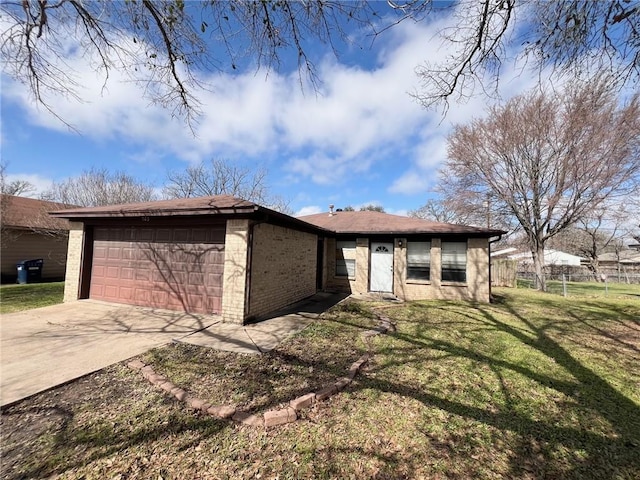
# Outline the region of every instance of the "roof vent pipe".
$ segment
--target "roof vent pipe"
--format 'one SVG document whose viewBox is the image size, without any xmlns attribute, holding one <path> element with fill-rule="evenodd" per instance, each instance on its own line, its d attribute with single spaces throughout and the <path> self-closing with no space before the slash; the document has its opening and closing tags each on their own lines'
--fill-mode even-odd
<svg viewBox="0 0 640 480">
<path fill-rule="evenodd" d="M 330 204 L 329 207 L 329 216 L 333 216 L 334 214 L 334 204 Z"/>
</svg>

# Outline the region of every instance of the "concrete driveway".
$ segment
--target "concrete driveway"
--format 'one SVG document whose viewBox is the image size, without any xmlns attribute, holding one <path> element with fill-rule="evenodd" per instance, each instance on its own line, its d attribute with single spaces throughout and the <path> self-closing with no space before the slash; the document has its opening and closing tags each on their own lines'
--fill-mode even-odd
<svg viewBox="0 0 640 480">
<path fill-rule="evenodd" d="M 0 321 L 0 405 L 5 405 L 142 353 L 154 347 L 169 343 L 175 338 L 180 338 L 219 322 L 220 317 L 105 303 L 91 300 L 80 301 L 3 315 Z"/>
</svg>

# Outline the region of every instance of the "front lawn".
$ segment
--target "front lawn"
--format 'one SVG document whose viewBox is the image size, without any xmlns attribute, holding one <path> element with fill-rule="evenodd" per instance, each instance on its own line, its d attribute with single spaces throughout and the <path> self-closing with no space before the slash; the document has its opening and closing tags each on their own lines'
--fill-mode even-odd
<svg viewBox="0 0 640 480">
<path fill-rule="evenodd" d="M 214 352 L 177 344 L 150 352 L 143 359 L 180 386 L 212 402 L 232 403 L 253 413 L 266 410 L 340 375 L 367 349 L 359 334 L 376 323 L 368 314 L 376 306 L 397 324 L 397 332 L 372 339 L 373 359 L 345 391 L 303 413 L 297 422 L 266 430 L 232 423 L 192 412 L 124 366 L 115 366 L 2 410 L 2 470 L 4 478 L 167 478 L 524 478 L 625 479 L 640 478 L 640 302 L 634 297 L 567 298 L 520 289 L 496 289 L 498 302 L 492 305 L 437 301 L 340 307 L 268 355 L 254 356 Z"/>
<path fill-rule="evenodd" d="M 63 299 L 64 282 L 54 282 L 52 283 L 18 284 L 12 285 L 4 285 L 0 286 L 0 314 L 8 313 L 31 309 L 61 303 Z"/>
</svg>

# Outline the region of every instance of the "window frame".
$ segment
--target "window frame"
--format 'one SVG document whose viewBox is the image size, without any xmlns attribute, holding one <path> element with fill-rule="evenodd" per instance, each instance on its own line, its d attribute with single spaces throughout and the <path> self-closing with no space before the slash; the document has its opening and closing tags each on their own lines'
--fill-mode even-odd
<svg viewBox="0 0 640 480">
<path fill-rule="evenodd" d="M 355 279 L 356 273 L 356 249 L 357 245 L 355 239 L 348 239 L 338 240 L 336 238 L 335 264 L 334 277 L 341 278 Z"/>
<path fill-rule="evenodd" d="M 431 240 L 407 240 L 406 257 L 406 278 L 408 282 L 417 283 L 426 283 L 431 281 L 431 250 L 432 244 Z M 426 261 L 412 261 L 412 255 L 420 256 L 420 252 L 416 253 L 410 251 L 417 248 L 421 243 L 423 246 L 422 255 L 426 257 Z M 424 272 L 426 269 L 426 275 L 422 275 L 416 274 L 421 271 Z"/>
<path fill-rule="evenodd" d="M 441 241 L 441 282 L 458 283 L 467 283 L 468 245 L 468 240 L 463 241 Z M 450 252 L 445 252 L 447 246 L 451 246 L 454 245 L 460 246 L 464 245 L 464 251 L 462 252 L 460 250 L 456 249 Z M 464 253 L 464 267 L 462 269 L 461 254 Z M 449 260 L 453 256 L 453 261 Z"/>
</svg>

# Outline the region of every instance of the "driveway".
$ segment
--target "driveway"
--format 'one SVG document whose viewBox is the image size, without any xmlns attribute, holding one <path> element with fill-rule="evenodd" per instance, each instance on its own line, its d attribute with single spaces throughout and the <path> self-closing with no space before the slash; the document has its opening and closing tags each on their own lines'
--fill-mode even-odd
<svg viewBox="0 0 640 480">
<path fill-rule="evenodd" d="M 89 300 L 84 300 L 3 315 L 0 321 L 0 405 L 5 405 L 142 353 L 154 347 L 169 343 L 175 338 L 180 338 L 219 322 L 220 317 L 211 315 L 196 315 L 179 312 L 113 304 Z"/>
</svg>

